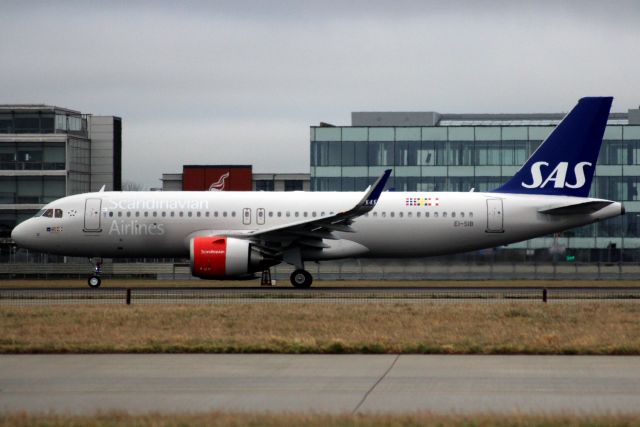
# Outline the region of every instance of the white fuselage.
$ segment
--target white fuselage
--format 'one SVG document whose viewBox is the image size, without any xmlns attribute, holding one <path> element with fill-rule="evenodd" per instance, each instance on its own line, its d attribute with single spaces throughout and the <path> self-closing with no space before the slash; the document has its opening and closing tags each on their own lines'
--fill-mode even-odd
<svg viewBox="0 0 640 427">
<path fill-rule="evenodd" d="M 63 210 L 61 218 L 41 216 L 24 221 L 13 233 L 20 236 L 20 245 L 35 250 L 71 256 L 110 257 L 189 257 L 189 240 L 196 235 L 217 235 L 236 234 L 319 218 L 350 209 L 361 197 L 362 193 L 342 192 L 100 192 L 69 196 L 51 203 L 46 207 Z M 415 257 L 440 255 L 493 247 L 565 230 L 619 215 L 623 212 L 622 204 L 614 202 L 594 213 L 566 215 L 542 214 L 540 210 L 594 199 L 554 196 L 489 193 L 429 192 L 384 192 L 372 211 L 353 220 L 352 232 L 334 232 L 339 241 L 355 242 L 358 250 L 351 246 L 338 250 L 335 241 L 328 242 L 331 248 L 302 251 L 304 260 L 317 260 L 355 256 L 372 257 Z"/>
</svg>

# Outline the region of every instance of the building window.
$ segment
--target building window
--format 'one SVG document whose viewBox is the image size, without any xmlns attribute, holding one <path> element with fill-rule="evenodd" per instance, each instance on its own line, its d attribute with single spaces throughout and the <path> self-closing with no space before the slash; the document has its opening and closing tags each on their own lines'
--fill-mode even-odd
<svg viewBox="0 0 640 427">
<path fill-rule="evenodd" d="M 303 184 L 302 180 L 285 180 L 284 183 L 284 191 L 302 191 L 303 189 Z"/>
<path fill-rule="evenodd" d="M 255 183 L 255 187 L 256 191 L 274 191 L 274 181 L 272 180 L 256 180 Z"/>
</svg>

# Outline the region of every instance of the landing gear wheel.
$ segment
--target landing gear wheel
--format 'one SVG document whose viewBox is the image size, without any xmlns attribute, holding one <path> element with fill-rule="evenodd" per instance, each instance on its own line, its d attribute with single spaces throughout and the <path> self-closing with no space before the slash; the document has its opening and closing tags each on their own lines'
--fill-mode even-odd
<svg viewBox="0 0 640 427">
<path fill-rule="evenodd" d="M 298 269 L 293 272 L 290 277 L 290 281 L 295 288 L 308 288 L 311 286 L 313 279 L 310 273 L 302 269 Z"/>
<path fill-rule="evenodd" d="M 96 275 L 93 275 L 88 278 L 88 283 L 89 287 L 93 288 L 97 288 L 100 287 L 101 283 L 101 279 L 100 277 Z"/>
</svg>

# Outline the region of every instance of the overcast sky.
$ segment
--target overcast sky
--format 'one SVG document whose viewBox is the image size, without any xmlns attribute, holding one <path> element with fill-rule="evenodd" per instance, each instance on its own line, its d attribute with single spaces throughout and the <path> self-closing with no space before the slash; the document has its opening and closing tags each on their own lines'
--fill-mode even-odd
<svg viewBox="0 0 640 427">
<path fill-rule="evenodd" d="M 436 111 L 445 113 L 554 112 L 568 111 L 582 95 L 614 95 L 613 111 L 624 112 L 640 104 L 640 1 L 375 1 L 251 1 L 166 2 L 4 1 L 0 13 L 0 103 L 47 103 L 95 114 L 117 115 L 123 118 L 123 178 L 157 188 L 162 172 L 180 172 L 183 164 L 253 164 L 256 172 L 309 172 L 309 127 L 322 121 L 348 126 L 351 111 Z"/>
</svg>

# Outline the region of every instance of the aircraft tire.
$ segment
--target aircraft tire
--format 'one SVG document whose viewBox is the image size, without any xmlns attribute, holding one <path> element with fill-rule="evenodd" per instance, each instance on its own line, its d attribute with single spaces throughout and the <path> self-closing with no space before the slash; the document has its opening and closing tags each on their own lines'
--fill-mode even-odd
<svg viewBox="0 0 640 427">
<path fill-rule="evenodd" d="M 101 279 L 100 277 L 96 275 L 93 275 L 88 278 L 88 284 L 90 288 L 99 288 L 101 284 Z"/>
<path fill-rule="evenodd" d="M 301 269 L 297 269 L 291 274 L 290 279 L 292 285 L 296 288 L 308 288 L 311 286 L 313 279 L 311 275 L 308 271 Z"/>
</svg>

